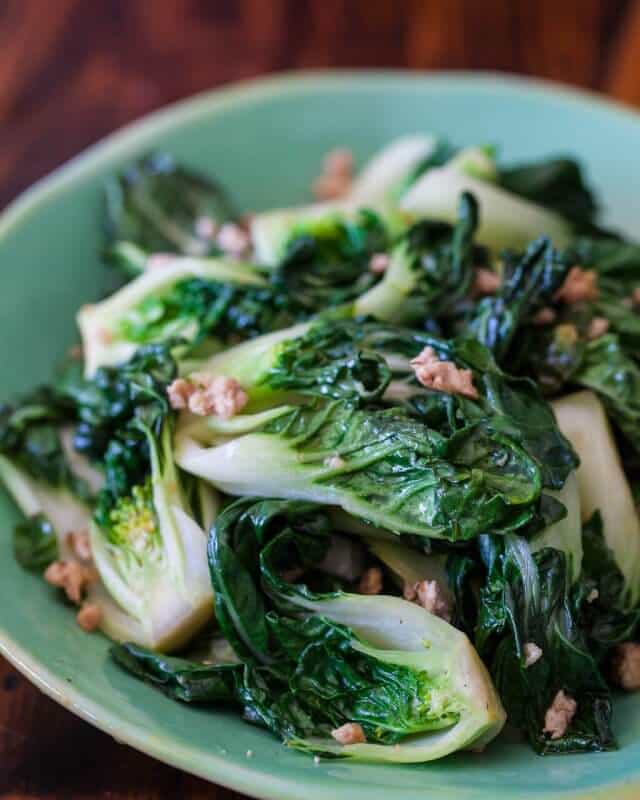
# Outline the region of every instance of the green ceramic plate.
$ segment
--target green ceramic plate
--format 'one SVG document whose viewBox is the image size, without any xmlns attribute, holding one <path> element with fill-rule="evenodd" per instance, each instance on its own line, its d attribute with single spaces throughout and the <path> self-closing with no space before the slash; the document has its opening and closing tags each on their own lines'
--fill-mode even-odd
<svg viewBox="0 0 640 800">
<path fill-rule="evenodd" d="M 74 336 L 73 314 L 80 304 L 99 296 L 105 274 L 98 260 L 100 187 L 104 177 L 150 148 L 164 148 L 195 167 L 211 172 L 232 188 L 241 205 L 249 210 L 302 201 L 323 153 L 336 144 L 350 145 L 362 159 L 397 134 L 423 130 L 446 134 L 460 144 L 496 142 L 507 158 L 528 158 L 569 151 L 584 160 L 605 204 L 607 219 L 629 229 L 638 222 L 640 174 L 640 116 L 587 95 L 501 76 L 330 73 L 273 79 L 203 95 L 160 112 L 98 144 L 23 195 L 0 217 L 0 373 L 4 397 L 45 378 Z M 317 765 L 310 757 L 287 750 L 268 734 L 230 715 L 180 706 L 117 670 L 107 657 L 107 640 L 80 632 L 71 614 L 40 580 L 21 571 L 12 560 L 9 532 L 17 514 L 9 500 L 0 494 L 0 652 L 51 697 L 114 737 L 169 763 L 260 798 L 449 800 L 494 800 L 498 798 L 640 798 L 640 696 L 623 698 L 616 704 L 615 727 L 622 747 L 615 753 L 538 759 L 524 744 L 505 736 L 481 755 L 466 753 L 424 766 L 378 766 L 326 760 Z"/>
</svg>

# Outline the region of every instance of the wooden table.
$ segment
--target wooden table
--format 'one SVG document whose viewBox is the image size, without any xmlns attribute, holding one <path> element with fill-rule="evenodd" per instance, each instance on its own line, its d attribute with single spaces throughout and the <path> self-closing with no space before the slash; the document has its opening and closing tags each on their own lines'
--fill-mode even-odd
<svg viewBox="0 0 640 800">
<path fill-rule="evenodd" d="M 120 125 L 183 96 L 230 81 L 279 70 L 327 66 L 498 69 L 555 79 L 605 92 L 621 100 L 640 106 L 640 0 L 307 0 L 0 0 L 0 207 L 37 178 Z M 0 798 L 111 798 L 205 798 L 227 800 L 240 797 L 159 763 L 111 740 L 43 696 L 0 658 Z"/>
</svg>

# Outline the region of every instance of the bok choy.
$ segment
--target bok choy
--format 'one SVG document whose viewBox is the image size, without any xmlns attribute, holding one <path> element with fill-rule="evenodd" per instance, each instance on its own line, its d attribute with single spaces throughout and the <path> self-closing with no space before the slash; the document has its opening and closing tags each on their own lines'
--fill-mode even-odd
<svg viewBox="0 0 640 800">
<path fill-rule="evenodd" d="M 204 668 L 197 665 L 159 663 L 133 647 L 117 647 L 113 654 L 120 664 L 167 689 L 174 697 L 192 702 L 235 703 L 241 706 L 245 717 L 269 728 L 293 748 L 365 760 L 400 762 L 428 761 L 464 747 L 480 747 L 496 736 L 504 722 L 504 713 L 484 667 L 466 637 L 450 625 L 403 599 L 385 596 L 368 597 L 341 591 L 318 593 L 303 584 L 287 584 L 280 575 L 287 566 L 303 564 L 309 570 L 322 560 L 329 543 L 330 521 L 323 509 L 310 503 L 241 500 L 225 509 L 210 533 L 208 552 L 218 621 L 245 666 Z M 344 725 L 358 725 L 367 741 L 350 744 L 339 743 L 332 735 Z"/>
<path fill-rule="evenodd" d="M 205 561 L 206 531 L 216 514 L 216 499 L 212 489 L 182 476 L 174 463 L 171 416 L 165 389 L 177 370 L 168 349 L 159 344 L 140 349 L 123 367 L 101 367 L 93 379 L 77 386 L 76 395 L 80 420 L 75 434 L 76 447 L 103 467 L 106 483 L 97 498 L 89 530 L 93 560 L 104 589 L 95 599 L 102 611 L 102 627 L 112 638 L 129 640 L 154 649 L 173 649 L 185 643 L 212 615 L 212 596 Z"/>
<path fill-rule="evenodd" d="M 302 753 L 374 762 L 425 763 L 459 751 L 479 751 L 499 736 L 506 718 L 539 755 L 613 750 L 625 726 L 616 720 L 614 687 L 640 691 L 640 246 L 600 226 L 599 202 L 580 163 L 565 157 L 505 165 L 494 146 L 462 148 L 422 131 L 391 142 L 354 174 L 359 153 L 332 150 L 313 189 L 321 204 L 282 196 L 283 207 L 246 213 L 215 180 L 160 154 L 143 157 L 106 183 L 104 255 L 123 285 L 77 315 L 83 345 L 75 366 L 54 382 L 0 408 L 0 478 L 25 516 L 12 534 L 15 558 L 78 604 L 77 623 L 112 639 L 111 655 L 121 667 L 182 703 L 235 712 Z"/>
</svg>

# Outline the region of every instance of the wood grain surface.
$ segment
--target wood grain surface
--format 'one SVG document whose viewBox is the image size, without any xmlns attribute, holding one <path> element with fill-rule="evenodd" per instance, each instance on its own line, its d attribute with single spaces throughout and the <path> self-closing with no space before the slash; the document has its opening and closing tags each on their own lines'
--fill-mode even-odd
<svg viewBox="0 0 640 800">
<path fill-rule="evenodd" d="M 231 81 L 280 70 L 321 67 L 385 67 L 495 69 L 554 79 L 608 93 L 621 100 L 640 106 L 640 0 L 235 0 L 0 0 L 0 207 L 36 179 L 118 126 L 185 95 Z M 163 765 L 113 741 L 44 697 L 0 658 L 0 799 L 22 800 L 26 798 L 108 798 L 112 800 L 195 798 L 230 800 L 239 796 Z"/>
</svg>

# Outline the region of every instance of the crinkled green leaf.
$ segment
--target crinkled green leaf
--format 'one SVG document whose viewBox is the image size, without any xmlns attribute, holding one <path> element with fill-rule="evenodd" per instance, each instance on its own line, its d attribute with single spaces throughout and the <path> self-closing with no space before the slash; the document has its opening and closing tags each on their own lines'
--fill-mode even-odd
<svg viewBox="0 0 640 800">
<path fill-rule="evenodd" d="M 580 166 L 575 160 L 568 158 L 557 158 L 500 169 L 497 181 L 506 189 L 560 214 L 580 228 L 590 230 L 598 209 L 594 196 L 586 183 Z"/>
<path fill-rule="evenodd" d="M 381 218 L 372 211 L 364 209 L 359 211 L 354 220 L 346 219 L 329 213 L 325 216 L 303 222 L 293 228 L 282 259 L 273 276 L 274 285 L 289 296 L 299 307 L 304 308 L 310 313 L 347 302 L 368 289 L 377 278 L 369 269 L 369 262 L 373 254 L 387 251 L 389 244 L 389 235 Z"/>
<path fill-rule="evenodd" d="M 108 239 L 105 257 L 117 266 L 125 267 L 125 273 L 136 273 L 136 260 L 124 254 L 120 245 L 124 242 L 136 246 L 146 253 L 159 252 L 179 253 L 189 255 L 208 255 L 220 252 L 213 239 L 200 233 L 198 221 L 204 218 L 219 224 L 239 216 L 223 188 L 210 178 L 179 165 L 167 153 L 157 153 L 145 157 L 128 167 L 121 175 L 111 178 L 104 186 L 105 212 L 105 226 Z"/>
<path fill-rule="evenodd" d="M 537 311 L 548 305 L 563 282 L 570 265 L 560 252 L 554 249 L 547 237 L 541 237 L 530 244 L 521 259 L 511 256 L 505 262 L 502 285 L 495 295 L 484 299 L 477 305 L 466 328 L 466 332 L 476 338 L 493 352 L 498 363 L 508 365 L 507 357 L 513 340 L 520 326 L 529 321 Z"/>
<path fill-rule="evenodd" d="M 629 608 L 624 601 L 626 593 L 625 580 L 604 537 L 602 519 L 598 511 L 583 526 L 583 576 L 577 601 L 580 609 L 581 623 L 587 630 L 592 646 L 592 650 L 601 660 L 616 644 L 634 639 L 640 623 L 640 608 Z"/>
<path fill-rule="evenodd" d="M 96 514 L 102 525 L 106 524 L 109 511 L 119 497 L 128 495 L 133 486 L 143 484 L 150 471 L 148 432 L 159 435 L 164 421 L 170 413 L 166 390 L 178 371 L 169 346 L 153 344 L 141 347 L 129 361 L 120 367 L 105 367 L 98 369 L 94 377 L 78 384 L 73 391 L 79 422 L 75 432 L 74 444 L 77 450 L 103 466 L 105 471 L 105 486 L 99 496 Z"/>
<path fill-rule="evenodd" d="M 481 553 L 488 574 L 479 599 L 476 639 L 480 654 L 491 664 L 491 671 L 511 722 L 525 731 L 533 747 L 540 753 L 572 752 L 606 750 L 616 746 L 610 725 L 611 711 L 610 693 L 589 645 L 588 631 L 582 627 L 579 612 L 570 588 L 570 578 L 565 553 L 548 547 L 532 554 L 525 540 L 516 535 L 503 538 L 487 537 L 483 542 Z M 577 701 L 578 711 L 563 736 L 553 739 L 543 732 L 546 711 L 560 689 Z M 529 667 L 525 666 L 525 646 L 532 642 L 542 649 L 542 657 Z"/>
<path fill-rule="evenodd" d="M 640 450 L 640 367 L 623 349 L 617 336 L 607 335 L 587 344 L 580 365 L 573 376 L 574 382 L 593 390 L 600 396 L 608 413 L 637 450 Z"/>
<path fill-rule="evenodd" d="M 136 676 L 157 687 L 171 697 L 182 702 L 221 705 L 235 705 L 237 701 L 237 687 L 241 679 L 243 666 L 234 664 L 212 665 L 199 663 L 180 658 L 163 655 L 130 643 L 111 646 L 110 655 L 119 665 Z"/>
<path fill-rule="evenodd" d="M 51 486 L 68 488 L 77 496 L 86 500 L 90 498 L 91 492 L 85 481 L 76 476 L 70 466 L 61 441 L 61 428 L 65 425 L 70 426 L 75 423 L 77 413 L 69 397 L 54 387 L 43 386 L 23 397 L 14 405 L 0 405 L 0 452 L 26 471 L 30 476 Z"/>
<path fill-rule="evenodd" d="M 325 322 L 314 325 L 300 337 L 290 340 L 277 348 L 277 357 L 260 382 L 275 390 L 293 391 L 337 399 L 360 398 L 367 401 L 377 399 L 383 394 L 391 379 L 391 372 L 382 356 L 360 344 L 356 326 L 338 322 Z"/>
</svg>

